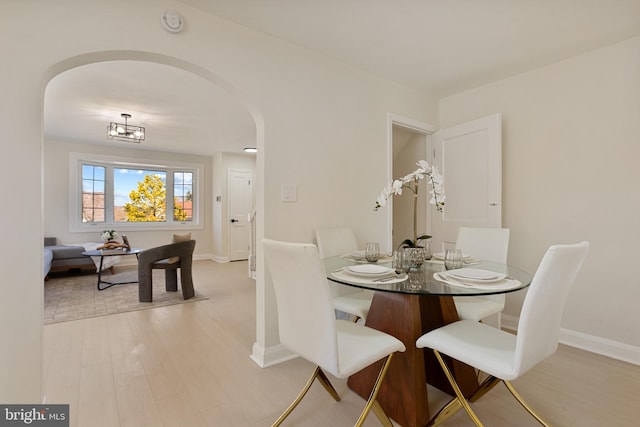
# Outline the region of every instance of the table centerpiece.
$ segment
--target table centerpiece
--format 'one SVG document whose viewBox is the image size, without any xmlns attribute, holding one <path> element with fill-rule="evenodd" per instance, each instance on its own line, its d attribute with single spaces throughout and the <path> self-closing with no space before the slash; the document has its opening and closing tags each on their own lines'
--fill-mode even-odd
<svg viewBox="0 0 640 427">
<path fill-rule="evenodd" d="M 417 266 L 421 265 L 424 260 L 431 257 L 431 252 L 425 250 L 428 245 L 428 240 L 432 237 L 426 234 L 418 235 L 417 228 L 417 210 L 419 185 L 421 180 L 426 179 L 431 185 L 430 196 L 431 194 L 430 204 L 435 206 L 439 213 L 443 210 L 445 198 L 444 192 L 443 179 L 436 166 L 430 166 L 426 160 L 421 160 L 416 163 L 418 169 L 401 178 L 395 180 L 383 189 L 376 201 L 374 209 L 376 211 L 385 206 L 389 198 L 395 195 L 401 195 L 404 189 L 409 190 L 413 195 L 413 234 L 412 239 L 406 239 L 402 241 L 396 250 L 403 248 L 412 250 L 405 251 L 411 260 L 411 264 Z M 420 246 L 420 241 L 424 241 L 423 246 Z"/>
</svg>

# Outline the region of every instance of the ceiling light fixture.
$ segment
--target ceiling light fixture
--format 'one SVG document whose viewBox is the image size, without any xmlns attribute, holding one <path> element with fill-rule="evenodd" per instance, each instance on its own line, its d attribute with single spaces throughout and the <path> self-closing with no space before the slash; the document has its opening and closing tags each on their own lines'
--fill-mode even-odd
<svg viewBox="0 0 640 427">
<path fill-rule="evenodd" d="M 247 147 L 243 149 L 244 152 L 251 153 L 255 153 L 257 152 L 257 148 L 253 147 Z"/>
<path fill-rule="evenodd" d="M 145 139 L 145 127 L 133 126 L 128 125 L 128 120 L 132 115 L 125 113 L 120 114 L 124 119 L 125 123 L 123 124 L 113 122 L 112 121 L 108 127 L 107 138 L 110 139 L 139 143 Z"/>
</svg>

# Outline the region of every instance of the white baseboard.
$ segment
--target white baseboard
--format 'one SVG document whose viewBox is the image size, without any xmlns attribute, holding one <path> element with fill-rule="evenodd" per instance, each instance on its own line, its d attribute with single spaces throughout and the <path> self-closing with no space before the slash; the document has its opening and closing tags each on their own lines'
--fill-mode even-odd
<svg viewBox="0 0 640 427">
<path fill-rule="evenodd" d="M 256 364 L 262 368 L 265 368 L 271 366 L 299 357 L 292 353 L 283 346 L 282 345 L 278 345 L 266 348 L 254 342 L 252 353 L 250 357 Z"/>
<path fill-rule="evenodd" d="M 122 266 L 137 265 L 137 260 L 135 257 L 129 256 L 125 256 L 121 257 L 120 261 L 116 266 L 120 265 Z M 211 260 L 213 259 L 213 255 L 209 254 L 194 254 L 193 259 L 194 260 Z"/>
<path fill-rule="evenodd" d="M 514 316 L 508 315 L 501 313 L 501 324 L 503 329 L 514 331 L 517 331 L 517 327 L 519 318 Z"/>
<path fill-rule="evenodd" d="M 224 257 L 215 255 L 210 255 L 210 259 L 216 262 L 221 263 L 226 263 L 230 262 L 230 259 L 228 257 Z"/>
<path fill-rule="evenodd" d="M 561 328 L 559 341 L 563 344 L 626 362 L 636 365 L 640 365 L 640 347 L 634 346 L 616 341 L 587 334 L 563 328 Z M 518 317 L 502 314 L 502 327 L 505 329 L 516 331 L 518 323 Z"/>
<path fill-rule="evenodd" d="M 623 343 L 566 329 L 561 329 L 560 334 L 560 342 L 567 345 L 596 353 L 602 355 L 630 363 L 640 366 L 640 347 L 638 347 Z"/>
</svg>

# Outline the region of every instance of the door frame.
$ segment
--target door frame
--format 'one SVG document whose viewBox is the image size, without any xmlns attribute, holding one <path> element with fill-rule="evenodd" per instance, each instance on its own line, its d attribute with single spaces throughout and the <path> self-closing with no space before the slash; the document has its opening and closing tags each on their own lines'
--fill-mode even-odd
<svg viewBox="0 0 640 427">
<path fill-rule="evenodd" d="M 392 176 L 393 172 L 393 126 L 403 127 L 416 133 L 425 135 L 425 139 L 427 158 L 425 160 L 431 165 L 433 161 L 433 144 L 432 135 L 436 132 L 437 128 L 432 125 L 392 113 L 388 113 L 387 118 L 387 164 L 386 166 L 387 182 L 391 182 L 396 178 Z M 389 209 L 387 217 L 386 232 L 385 236 L 386 240 L 383 245 L 385 251 L 390 252 L 394 249 L 392 244 L 393 240 L 392 234 L 393 226 L 393 198 L 389 198 Z M 427 209 L 427 232 L 429 233 L 431 229 L 431 212 Z"/>
<path fill-rule="evenodd" d="M 231 207 L 231 195 L 230 176 L 234 173 L 244 173 L 248 174 L 250 184 L 250 197 L 249 204 L 251 205 L 253 187 L 253 176 L 252 171 L 248 169 L 232 168 L 227 168 L 226 185 L 227 198 L 226 202 L 226 226 L 225 224 L 226 233 L 227 259 L 230 261 L 235 261 L 240 259 L 234 259 L 231 252 L 232 245 L 231 244 L 231 222 L 232 216 L 230 211 Z M 247 215 L 247 227 L 251 227 L 248 221 L 248 216 L 252 211 L 251 206 L 250 205 Z M 247 260 L 249 255 L 249 251 L 248 249 L 247 258 Z"/>
</svg>

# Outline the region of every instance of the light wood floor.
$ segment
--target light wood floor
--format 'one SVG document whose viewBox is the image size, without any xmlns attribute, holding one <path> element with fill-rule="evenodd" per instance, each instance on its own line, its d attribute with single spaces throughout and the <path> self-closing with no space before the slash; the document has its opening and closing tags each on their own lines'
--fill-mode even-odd
<svg viewBox="0 0 640 427">
<path fill-rule="evenodd" d="M 87 427 L 106 426 L 222 426 L 227 427 L 270 426 L 303 386 L 313 367 L 299 359 L 261 370 L 249 357 L 255 338 L 255 284 L 247 276 L 247 262 L 220 264 L 209 261 L 196 261 L 193 280 L 198 290 L 208 296 L 209 300 L 45 326 L 45 369 L 44 392 L 47 403 L 70 403 L 71 426 Z M 526 400 L 554 426 L 636 426 L 640 424 L 640 367 L 561 345 L 558 352 L 514 383 Z M 286 426 L 324 427 L 353 425 L 365 402 L 347 388 L 344 380 L 332 380 L 343 400 L 336 403 L 317 383 L 287 421 Z M 498 386 L 472 406 L 486 426 L 537 426 L 532 418 L 519 406 L 502 385 Z M 448 397 L 430 388 L 433 412 L 446 401 Z M 446 426 L 468 426 L 473 424 L 461 411 Z M 365 426 L 380 426 L 375 416 L 371 414 Z"/>
</svg>

